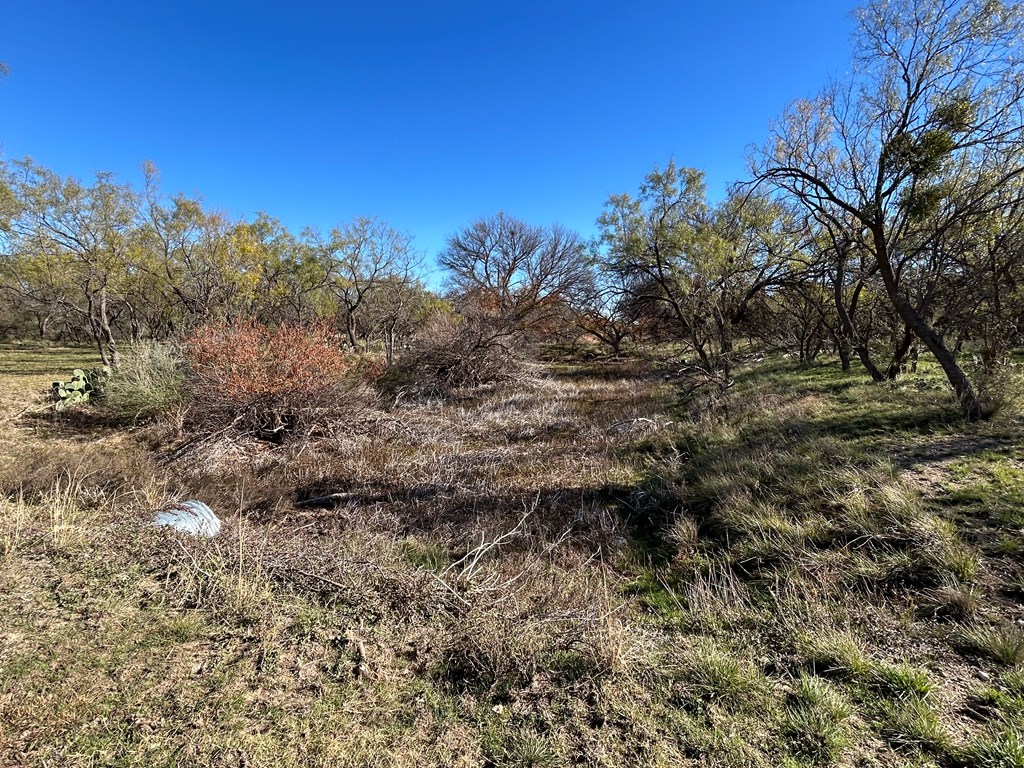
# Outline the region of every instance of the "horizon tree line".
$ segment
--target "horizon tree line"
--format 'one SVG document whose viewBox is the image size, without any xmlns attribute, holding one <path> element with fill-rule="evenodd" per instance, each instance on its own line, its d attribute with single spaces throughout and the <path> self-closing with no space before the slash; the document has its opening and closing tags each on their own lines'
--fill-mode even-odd
<svg viewBox="0 0 1024 768">
<path fill-rule="evenodd" d="M 157 170 L 147 164 L 139 191 L 101 172 L 89 186 L 26 161 L 0 162 L 0 290 L 6 299 L 2 319 L 6 333 L 52 335 L 94 343 L 103 361 L 117 365 L 120 340 L 167 339 L 206 321 L 248 318 L 280 325 L 330 317 L 352 350 L 382 347 L 390 364 L 434 313 L 455 318 L 474 349 L 549 340 L 590 341 L 619 356 L 628 342 L 669 340 L 683 343 L 689 364 L 728 385 L 741 350 L 753 347 L 787 352 L 805 363 L 834 352 L 846 371 L 858 365 L 876 382 L 896 378 L 927 351 L 941 367 L 966 419 L 979 419 L 985 410 L 979 388 L 1022 342 L 1024 311 L 1024 14 L 1021 3 L 995 0 L 873 0 L 857 11 L 851 74 L 828 83 L 816 97 L 793 102 L 771 126 L 768 141 L 750 154 L 750 178 L 733 186 L 721 203 L 709 203 L 703 172 L 670 163 L 647 174 L 635 194 L 612 195 L 597 221 L 600 236 L 592 242 L 559 225 L 535 226 L 501 212 L 475 221 L 449 236 L 438 260 L 448 277 L 443 297 L 426 289 L 412 237 L 374 217 L 357 217 L 324 233 L 308 228 L 296 235 L 266 213 L 234 221 L 191 196 L 161 194 Z"/>
</svg>

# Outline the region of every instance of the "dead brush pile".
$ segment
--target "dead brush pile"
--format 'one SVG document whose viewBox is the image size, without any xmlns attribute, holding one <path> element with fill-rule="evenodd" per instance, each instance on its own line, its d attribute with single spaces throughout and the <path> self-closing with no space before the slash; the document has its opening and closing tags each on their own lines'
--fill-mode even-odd
<svg viewBox="0 0 1024 768">
<path fill-rule="evenodd" d="M 513 336 L 482 320 L 468 320 L 459 316 L 437 315 L 417 334 L 412 347 L 400 362 L 399 369 L 413 389 L 430 393 L 444 393 L 461 388 L 516 380 L 522 373 L 521 353 Z"/>
</svg>

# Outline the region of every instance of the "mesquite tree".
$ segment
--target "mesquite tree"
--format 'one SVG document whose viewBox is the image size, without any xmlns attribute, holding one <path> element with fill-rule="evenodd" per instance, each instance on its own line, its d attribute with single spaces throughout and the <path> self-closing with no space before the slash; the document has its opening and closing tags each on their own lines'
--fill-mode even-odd
<svg viewBox="0 0 1024 768">
<path fill-rule="evenodd" d="M 703 174 L 699 170 L 679 168 L 671 162 L 664 170 L 656 168 L 647 176 L 636 197 L 626 194 L 611 196 L 599 221 L 608 267 L 622 276 L 633 306 L 659 310 L 674 322 L 677 335 L 689 344 L 706 372 L 721 372 L 724 381 L 729 381 L 737 327 L 745 321 L 755 300 L 768 289 L 781 284 L 799 254 L 800 231 L 782 205 L 757 195 L 732 195 L 716 208 L 707 205 Z"/>
<path fill-rule="evenodd" d="M 448 271 L 450 289 L 460 300 L 462 313 L 481 329 L 482 334 L 496 339 L 544 327 L 552 319 L 563 315 L 571 293 L 587 277 L 586 246 L 577 233 L 557 225 L 547 227 L 535 226 L 500 212 L 493 216 L 479 219 L 448 238 L 438 263 Z"/>
<path fill-rule="evenodd" d="M 956 394 L 964 417 L 973 420 L 982 417 L 982 403 L 934 319 L 944 310 L 933 302 L 916 306 L 913 281 L 924 274 L 943 274 L 944 250 L 935 246 L 952 230 L 968 227 L 1019 204 L 1021 187 L 1014 182 L 1024 173 L 1024 77 L 1021 6 L 992 0 L 874 0 L 858 12 L 854 73 L 846 80 L 833 83 L 815 99 L 794 103 L 775 127 L 773 137 L 755 161 L 757 179 L 771 183 L 838 228 L 848 219 L 847 235 L 870 253 L 890 302 L 908 328 L 936 358 Z"/>
</svg>

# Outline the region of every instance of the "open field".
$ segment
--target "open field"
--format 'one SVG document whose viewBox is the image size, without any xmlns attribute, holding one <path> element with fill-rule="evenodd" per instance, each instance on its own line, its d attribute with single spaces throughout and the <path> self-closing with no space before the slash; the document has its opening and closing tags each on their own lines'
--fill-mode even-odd
<svg viewBox="0 0 1024 768">
<path fill-rule="evenodd" d="M 987 423 L 961 423 L 940 378 L 929 370 L 880 386 L 826 364 L 801 369 L 781 358 L 741 370 L 734 390 L 725 401 L 680 403 L 671 376 L 654 363 L 533 366 L 522 382 L 359 411 L 327 436 L 275 445 L 235 437 L 187 445 L 173 422 L 131 429 L 113 426 L 96 409 L 53 416 L 31 406 L 49 380 L 89 360 L 89 351 L 4 348 L 0 462 L 0 765 L 123 766 L 595 766 L 1024 765 L 1024 425 L 1011 406 Z M 160 504 L 202 498 L 223 517 L 225 530 L 212 542 L 176 537 L 146 524 Z"/>
</svg>

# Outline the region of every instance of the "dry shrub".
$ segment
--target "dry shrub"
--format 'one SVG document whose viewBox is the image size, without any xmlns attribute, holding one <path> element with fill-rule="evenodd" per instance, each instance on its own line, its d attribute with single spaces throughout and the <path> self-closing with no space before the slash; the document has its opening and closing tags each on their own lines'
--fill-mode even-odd
<svg viewBox="0 0 1024 768">
<path fill-rule="evenodd" d="M 520 370 L 520 362 L 511 336 L 479 320 L 470 321 L 460 316 L 448 314 L 437 314 L 429 320 L 417 335 L 412 348 L 402 359 L 400 367 L 405 376 L 424 390 L 443 391 L 513 379 Z"/>
<path fill-rule="evenodd" d="M 154 342 L 141 342 L 127 347 L 122 354 L 121 361 L 115 373 L 108 382 L 102 403 L 106 409 L 122 420 L 130 422 L 151 419 L 174 410 L 180 403 L 183 397 L 184 377 L 183 365 L 179 351 L 173 345 Z"/>
<path fill-rule="evenodd" d="M 23 495 L 26 500 L 35 503 L 45 496 L 68 473 L 80 479 L 79 486 L 84 491 L 83 502 L 90 506 L 114 499 L 128 489 L 143 490 L 152 486 L 160 473 L 152 456 L 130 441 L 108 437 L 101 442 L 87 443 L 26 442 L 15 455 L 0 459 L 0 495 L 13 498 Z"/>
<path fill-rule="evenodd" d="M 359 379 L 368 385 L 377 385 L 386 374 L 388 367 L 386 357 L 382 354 L 364 353 L 359 356 L 356 373 Z"/>
<path fill-rule="evenodd" d="M 193 419 L 202 426 L 215 429 L 233 428 L 266 439 L 280 441 L 287 432 L 320 426 L 361 410 L 368 400 L 368 389 L 359 374 L 357 358 L 342 351 L 338 334 L 326 325 L 270 327 L 251 321 L 235 324 L 214 323 L 196 329 L 185 342 L 185 354 L 190 374 Z"/>
<path fill-rule="evenodd" d="M 526 688 L 539 695 L 545 680 L 561 684 L 601 678 L 631 670 L 642 657 L 642 638 L 619 614 L 623 606 L 614 595 L 617 588 L 607 582 L 610 571 L 594 572 L 590 558 L 564 559 L 556 565 L 541 548 L 515 553 L 498 551 L 503 547 L 526 543 L 525 517 L 515 528 L 476 547 L 442 571 L 436 580 L 457 598 L 448 627 L 435 638 L 432 671 L 435 677 L 458 690 L 485 693 L 493 697 L 512 696 Z"/>
</svg>

